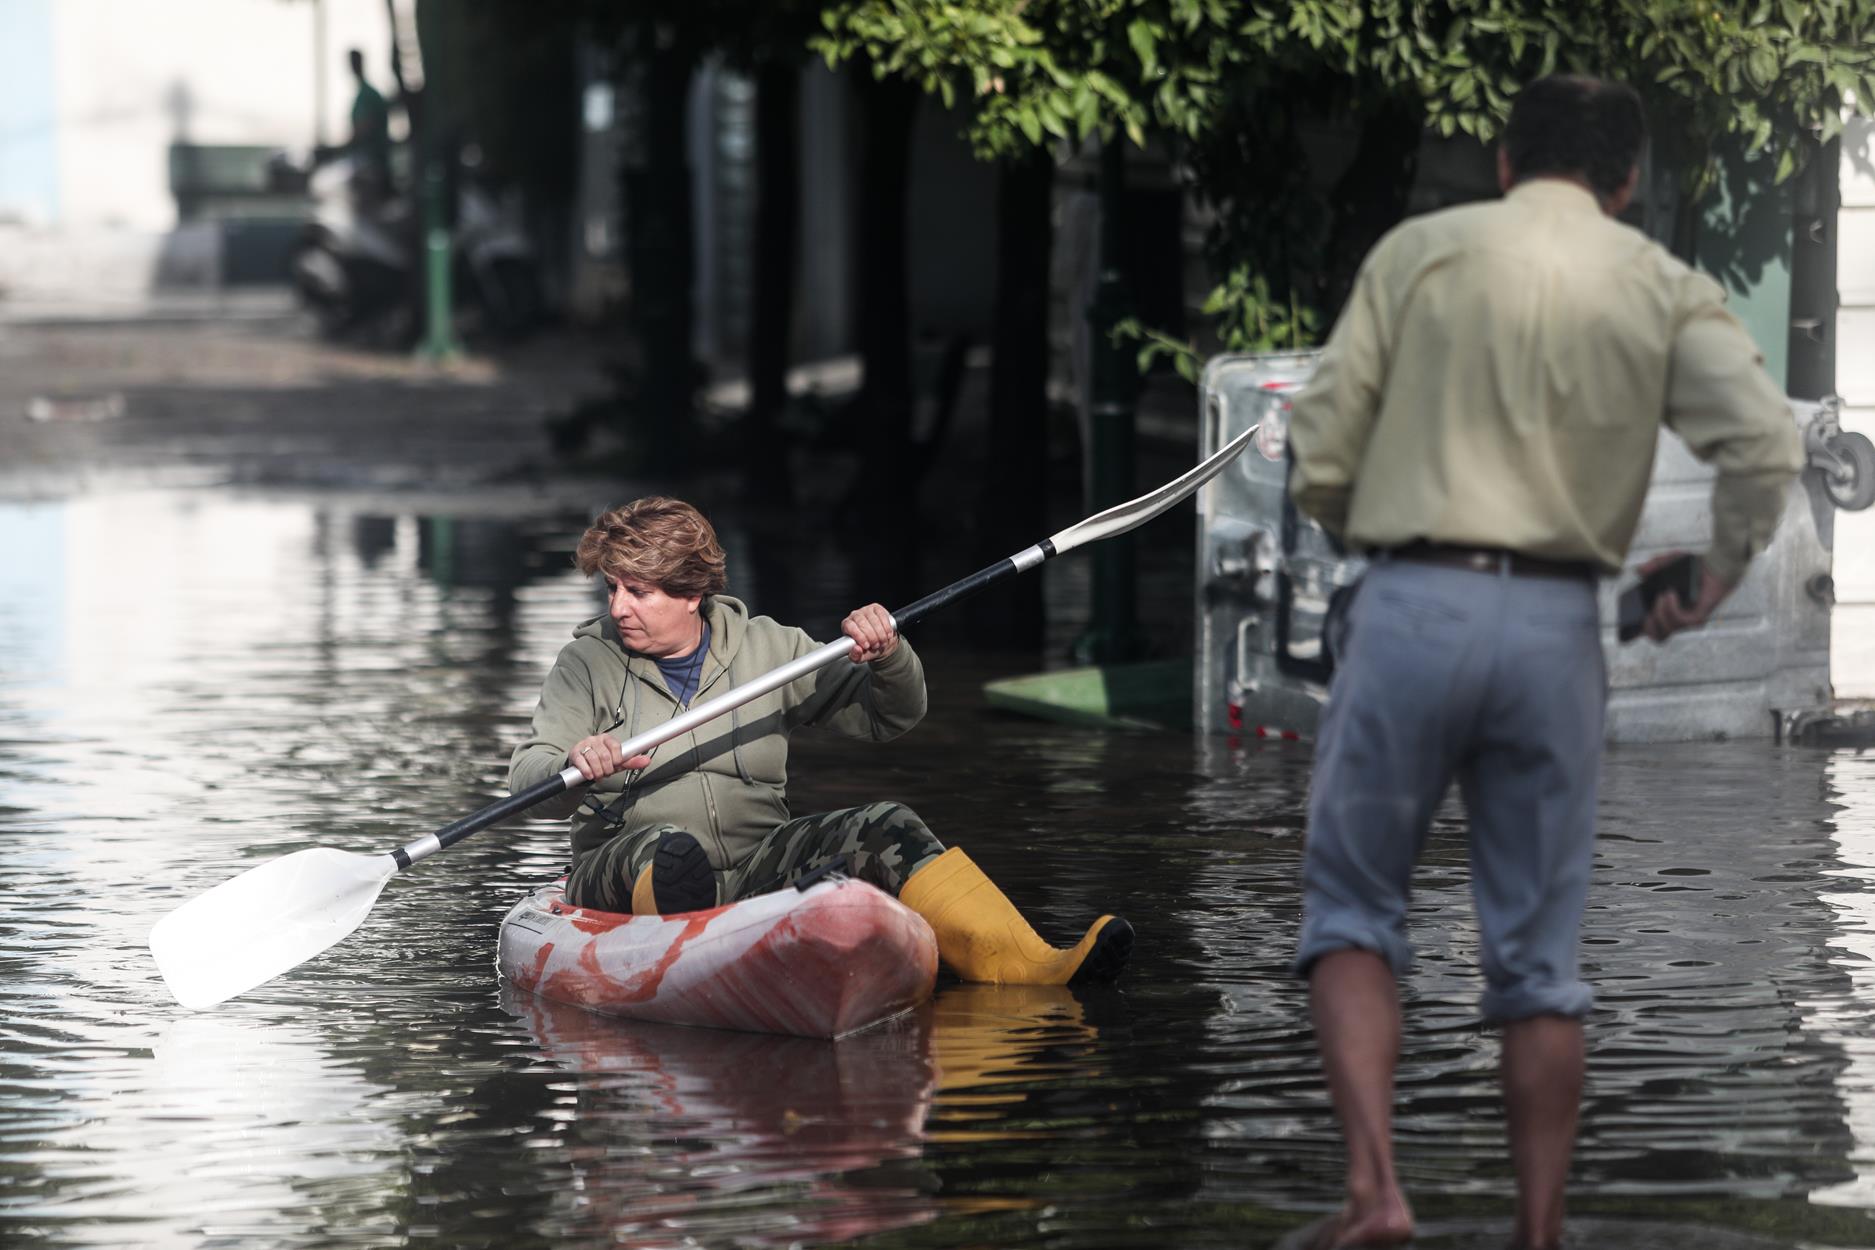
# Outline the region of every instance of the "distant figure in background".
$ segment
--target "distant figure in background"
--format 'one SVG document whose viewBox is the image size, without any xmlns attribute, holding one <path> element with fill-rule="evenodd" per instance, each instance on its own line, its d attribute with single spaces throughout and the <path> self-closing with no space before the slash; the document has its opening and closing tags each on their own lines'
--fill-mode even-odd
<svg viewBox="0 0 1875 1250">
<path fill-rule="evenodd" d="M 361 188 L 376 200 L 389 196 L 392 187 L 390 158 L 389 107 L 385 99 L 371 84 L 365 74 L 363 53 L 355 48 L 348 52 L 349 65 L 357 85 L 350 116 L 351 136 L 343 150 L 351 155 L 355 162 L 355 175 Z"/>
<path fill-rule="evenodd" d="M 1344 1209 L 1313 1230 L 1312 1247 L 1392 1245 L 1412 1239 L 1413 1217 L 1395 1174 L 1390 1125 L 1402 1020 L 1396 980 L 1411 960 L 1404 931 L 1413 869 L 1433 812 L 1456 776 L 1464 796 L 1484 980 L 1482 1016 L 1503 1027 L 1502 1078 L 1519 1199 L 1512 1244 L 1525 1250 L 1558 1247 L 1584 1071 L 1583 1018 L 1593 999 L 1579 972 L 1579 932 L 1590 876 L 1606 695 L 1596 576 L 1620 571 L 1640 515 L 1662 421 L 1718 471 L 1711 499 L 1712 533 L 1693 603 L 1663 593 L 1645 624 L 1654 641 L 1704 623 L 1770 539 L 1803 456 L 1788 404 L 1716 284 L 1618 220 L 1636 186 L 1646 127 L 1640 99 L 1627 86 L 1555 75 L 1529 84 L 1514 103 L 1497 161 L 1505 199 L 1419 216 L 1394 229 L 1368 254 L 1312 380 L 1293 403 L 1294 502 L 1328 530 L 1374 557 L 1350 608 L 1348 641 L 1322 718 L 1310 799 L 1297 972 L 1309 978 L 1314 1028 L 1348 1153 Z"/>
</svg>

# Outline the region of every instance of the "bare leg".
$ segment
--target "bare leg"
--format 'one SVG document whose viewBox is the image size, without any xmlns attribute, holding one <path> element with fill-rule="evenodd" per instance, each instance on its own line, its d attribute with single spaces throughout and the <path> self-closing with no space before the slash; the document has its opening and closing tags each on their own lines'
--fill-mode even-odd
<svg viewBox="0 0 1875 1250">
<path fill-rule="evenodd" d="M 1517 1176 L 1518 1200 L 1514 1244 L 1527 1250 L 1548 1250 L 1561 1244 L 1564 1210 L 1564 1193 L 1577 1124 L 1584 1069 L 1583 1029 L 1578 1019 L 1548 1014 L 1510 1023 L 1504 1030 L 1502 1076 L 1512 1156 Z"/>
<path fill-rule="evenodd" d="M 1348 1168 L 1346 1203 L 1339 1219 L 1324 1229 L 1320 1247 L 1399 1244 L 1412 1238 L 1412 1215 L 1395 1176 L 1391 1137 L 1391 1109 L 1402 1022 L 1397 989 L 1390 967 L 1380 956 L 1363 950 L 1341 950 L 1317 960 L 1311 974 L 1311 1012 L 1332 1098 L 1346 1141 Z"/>
</svg>

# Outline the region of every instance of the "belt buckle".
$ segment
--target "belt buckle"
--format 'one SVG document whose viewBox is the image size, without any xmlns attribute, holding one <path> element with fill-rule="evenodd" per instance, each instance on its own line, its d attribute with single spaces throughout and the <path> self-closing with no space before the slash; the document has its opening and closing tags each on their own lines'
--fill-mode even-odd
<svg viewBox="0 0 1875 1250">
<path fill-rule="evenodd" d="M 1475 550 L 1464 553 L 1464 565 L 1474 571 L 1483 572 L 1497 572 L 1500 564 L 1500 557 L 1493 553 L 1480 550 Z"/>
</svg>

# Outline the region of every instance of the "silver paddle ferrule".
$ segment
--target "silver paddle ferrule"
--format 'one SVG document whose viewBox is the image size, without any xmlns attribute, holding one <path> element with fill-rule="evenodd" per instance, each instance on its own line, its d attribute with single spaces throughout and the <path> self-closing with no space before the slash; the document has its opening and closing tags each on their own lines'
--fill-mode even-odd
<svg viewBox="0 0 1875 1250">
<path fill-rule="evenodd" d="M 397 862 L 400 871 L 442 849 L 442 844 L 436 835 L 432 833 L 417 839 L 401 847 L 399 853 L 391 857 Z"/>
</svg>

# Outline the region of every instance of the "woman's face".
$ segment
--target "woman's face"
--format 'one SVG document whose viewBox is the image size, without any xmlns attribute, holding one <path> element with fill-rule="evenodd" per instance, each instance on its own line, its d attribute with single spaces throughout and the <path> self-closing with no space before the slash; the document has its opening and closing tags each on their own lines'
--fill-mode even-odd
<svg viewBox="0 0 1875 1250">
<path fill-rule="evenodd" d="M 607 574 L 605 578 L 609 612 L 627 649 L 656 658 L 666 658 L 688 654 L 700 640 L 700 621 L 698 615 L 701 596 L 679 597 L 669 595 L 655 585 L 628 576 L 621 578 Z"/>
</svg>

